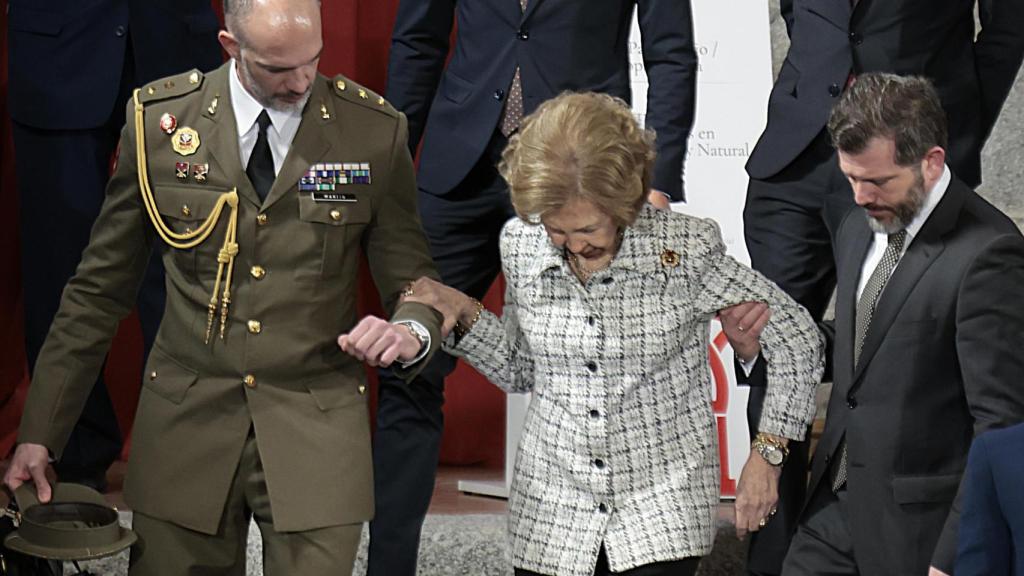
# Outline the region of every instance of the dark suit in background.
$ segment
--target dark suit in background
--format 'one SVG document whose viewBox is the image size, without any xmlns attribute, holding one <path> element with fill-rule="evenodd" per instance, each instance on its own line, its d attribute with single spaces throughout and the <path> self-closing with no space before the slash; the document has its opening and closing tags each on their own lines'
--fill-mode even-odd
<svg viewBox="0 0 1024 576">
<path fill-rule="evenodd" d="M 839 169 L 824 127 L 833 105 L 853 75 L 875 71 L 927 76 L 935 85 L 947 114 L 949 141 L 947 161 L 954 173 L 973 187 L 980 183 L 980 152 L 1014 81 L 1024 53 L 1024 4 L 1021 0 L 979 1 L 981 32 L 975 37 L 974 0 L 923 1 L 919 0 L 781 0 L 781 6 L 791 43 L 769 99 L 767 125 L 746 166 L 750 179 L 744 216 L 746 242 L 753 267 L 775 282 L 820 321 L 829 302 L 836 280 L 831 241 L 842 218 L 853 204 L 851 189 Z M 803 499 L 807 447 L 795 446 L 782 478 L 779 514 L 762 533 L 753 536 L 749 569 L 756 573 L 777 574 L 786 549 L 799 504 Z M 752 387 L 748 412 L 751 429 L 756 429 L 764 390 Z"/>
<path fill-rule="evenodd" d="M 988 432 L 976 438 L 971 449 L 965 474 L 964 494 L 958 540 L 959 544 L 955 572 L 957 576 L 1018 576 L 1024 573 L 1024 490 L 1020 487 L 1024 479 L 1024 425 L 1017 425 L 1006 429 Z"/>
<path fill-rule="evenodd" d="M 541 103 L 565 90 L 606 92 L 630 101 L 629 33 L 634 6 L 643 32 L 643 54 L 650 83 L 646 124 L 657 132 L 658 157 L 653 186 L 677 200 L 683 200 L 682 175 L 686 142 L 693 121 L 696 67 L 689 0 L 610 0 L 599 2 L 572 2 L 565 0 L 530 0 L 523 11 L 518 0 L 402 0 L 399 5 L 389 62 L 387 96 L 394 106 L 408 115 L 411 150 L 422 144 L 418 177 L 420 214 L 443 282 L 479 299 L 499 272 L 498 236 L 503 224 L 514 215 L 506 188 L 495 167 L 507 140 L 498 129 L 516 68 L 520 69 L 524 113 L 529 114 Z M 382 373 L 375 444 L 376 516 L 371 528 L 370 574 L 405 575 L 414 572 L 421 525 L 430 500 L 443 425 L 443 378 L 454 368 L 454 358 L 440 355 L 415 383 L 407 387 Z M 457 22 L 457 34 L 450 62 L 445 65 L 453 22 Z"/>
<path fill-rule="evenodd" d="M 26 346 L 30 374 L 59 303 L 63 288 L 76 269 L 103 200 L 113 154 L 124 120 L 123 110 L 131 89 L 138 84 L 192 68 L 212 69 L 223 61 L 216 37 L 219 22 L 208 0 L 10 0 L 8 17 L 9 49 L 9 102 L 12 121 L 20 207 L 22 267 Z M 57 467 L 62 479 L 101 483 L 108 465 L 121 454 L 121 436 L 109 397 L 101 376 Z M 138 308 L 147 354 L 163 312 L 165 292 L 159 259 L 154 258 L 138 298 Z"/>
<path fill-rule="evenodd" d="M 836 242 L 838 277 L 835 322 L 827 333 L 832 359 L 833 387 L 824 431 L 816 449 L 810 483 L 811 502 L 804 517 L 812 516 L 832 494 L 830 467 L 836 465 L 844 435 L 848 448 L 848 479 L 841 499 L 859 573 L 875 575 L 926 574 L 930 564 L 952 575 L 957 533 L 961 508 L 958 493 L 974 434 L 1018 422 L 1024 417 L 1024 396 L 1018 383 L 1024 362 L 1018 347 L 1024 336 L 1024 239 L 1012 221 L 953 176 L 945 194 L 907 248 L 881 294 L 865 337 L 858 363 L 854 365 L 855 322 L 859 279 L 873 236 L 860 207 L 851 211 L 838 230 Z M 787 559 L 787 574 L 794 556 L 801 557 L 799 574 L 838 573 L 821 566 L 808 568 L 798 534 Z"/>
</svg>

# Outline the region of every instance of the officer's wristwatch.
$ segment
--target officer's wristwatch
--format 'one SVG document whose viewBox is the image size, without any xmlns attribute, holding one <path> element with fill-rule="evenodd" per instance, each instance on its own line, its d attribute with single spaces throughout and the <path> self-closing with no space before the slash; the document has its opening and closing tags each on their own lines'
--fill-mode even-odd
<svg viewBox="0 0 1024 576">
<path fill-rule="evenodd" d="M 420 343 L 420 351 L 429 344 L 430 340 L 429 332 L 422 326 L 417 323 L 407 322 L 401 322 Z"/>
<path fill-rule="evenodd" d="M 762 433 L 758 433 L 752 442 L 751 447 L 754 450 L 767 462 L 773 466 L 779 467 L 783 465 L 787 459 L 789 454 L 788 448 L 770 437 Z"/>
</svg>

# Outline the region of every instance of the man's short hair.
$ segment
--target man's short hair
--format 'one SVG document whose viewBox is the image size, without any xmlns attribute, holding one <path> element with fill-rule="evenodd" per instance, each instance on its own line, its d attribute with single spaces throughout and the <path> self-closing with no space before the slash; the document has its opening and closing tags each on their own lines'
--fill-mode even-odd
<svg viewBox="0 0 1024 576">
<path fill-rule="evenodd" d="M 901 166 L 908 166 L 923 159 L 929 149 L 936 146 L 947 148 L 947 120 L 938 95 L 930 81 L 921 76 L 902 76 L 886 73 L 866 73 L 857 77 L 852 86 L 848 88 L 833 109 L 828 124 L 833 146 L 842 153 L 855 154 L 862 152 L 874 138 L 892 139 L 895 145 L 895 162 Z"/>
</svg>

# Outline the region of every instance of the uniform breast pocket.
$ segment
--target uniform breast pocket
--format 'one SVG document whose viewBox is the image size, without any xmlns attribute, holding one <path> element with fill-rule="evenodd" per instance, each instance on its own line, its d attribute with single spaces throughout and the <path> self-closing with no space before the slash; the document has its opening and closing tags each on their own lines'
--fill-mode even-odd
<svg viewBox="0 0 1024 576">
<path fill-rule="evenodd" d="M 190 187 L 160 186 L 154 190 L 156 209 L 165 227 L 175 234 L 169 238 L 176 243 L 186 243 L 190 241 L 183 237 L 190 236 L 201 228 L 213 212 L 221 194 L 226 191 L 207 189 L 198 190 Z M 159 240 L 170 251 L 171 262 L 190 278 L 196 278 L 198 253 L 207 249 L 213 258 L 211 265 L 216 270 L 216 251 L 223 244 L 223 236 L 216 231 L 224 229 L 224 224 L 218 222 L 209 224 L 216 229 L 198 246 L 189 248 L 175 248 L 167 245 L 164 239 Z M 226 221 L 230 209 L 226 207 L 222 210 L 221 219 Z"/>
<path fill-rule="evenodd" d="M 292 240 L 295 252 L 302 261 L 296 263 L 296 281 L 315 281 L 337 277 L 344 269 L 346 261 L 356 255 L 363 230 L 370 221 L 372 212 L 369 199 L 352 196 L 355 201 L 347 202 L 320 202 L 313 199 L 311 195 L 301 195 L 299 199 L 299 218 L 302 224 L 299 232 Z"/>
</svg>

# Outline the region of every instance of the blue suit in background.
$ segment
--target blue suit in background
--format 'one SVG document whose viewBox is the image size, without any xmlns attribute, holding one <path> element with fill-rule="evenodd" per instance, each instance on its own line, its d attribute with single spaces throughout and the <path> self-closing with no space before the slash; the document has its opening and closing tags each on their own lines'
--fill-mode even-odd
<svg viewBox="0 0 1024 576">
<path fill-rule="evenodd" d="M 20 205 L 21 247 L 26 346 L 30 373 L 57 309 L 64 285 L 74 273 L 103 200 L 111 161 L 124 120 L 125 105 L 133 88 L 148 81 L 192 68 L 210 70 L 223 61 L 216 36 L 220 24 L 208 0 L 10 0 L 8 7 L 9 108 L 12 119 L 16 174 Z M 55 464 L 61 479 L 103 485 L 106 468 L 120 453 L 122 440 L 108 394 L 100 374 L 61 461 Z M 163 312 L 165 293 L 159 258 L 154 258 L 140 289 L 138 307 L 147 354 Z M 174 166 L 152 166 L 151 170 L 174 170 Z"/>
<path fill-rule="evenodd" d="M 968 460 L 958 539 L 958 551 L 955 569 L 956 576 L 1018 576 L 1024 574 L 1024 463 L 1024 423 L 1000 430 L 994 430 L 977 437 L 973 443 Z"/>
</svg>

